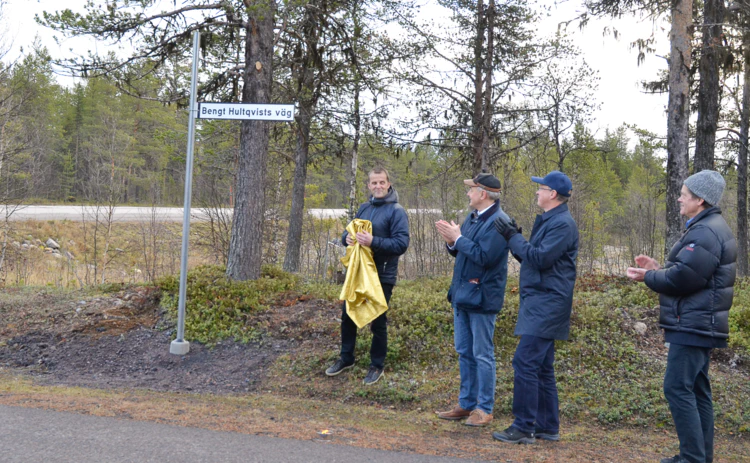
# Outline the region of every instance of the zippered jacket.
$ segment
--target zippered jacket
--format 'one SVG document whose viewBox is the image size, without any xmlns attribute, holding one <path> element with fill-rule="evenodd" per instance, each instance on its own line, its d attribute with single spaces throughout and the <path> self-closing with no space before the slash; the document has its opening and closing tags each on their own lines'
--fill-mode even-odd
<svg viewBox="0 0 750 463">
<path fill-rule="evenodd" d="M 576 267 L 579 239 L 577 226 L 569 211 L 567 204 L 562 204 L 537 216 L 528 242 L 520 233 L 511 237 L 509 244 L 511 251 L 522 260 L 519 279 L 520 299 L 518 319 L 514 334 L 518 336 L 529 335 L 547 339 L 566 340 L 569 336 L 574 287 L 577 274 Z"/>
<path fill-rule="evenodd" d="M 471 312 L 494 313 L 500 312 L 503 306 L 507 276 L 508 246 L 504 238 L 495 231 L 493 221 L 500 215 L 509 218 L 496 201 L 488 210 L 478 216 L 473 212 L 468 215 L 461 226 L 461 237 L 455 243 L 453 248 L 448 247 L 448 252 L 456 258 L 451 285 L 448 294 L 448 300 L 457 309 Z"/>
<path fill-rule="evenodd" d="M 733 299 L 733 288 L 736 276 L 737 243 L 718 207 L 712 207 L 701 212 L 692 219 L 681 237 L 671 250 L 663 268 L 646 272 L 644 281 L 646 285 L 660 295 L 660 317 L 659 326 L 665 330 L 727 340 L 729 333 L 729 325 L 728 318 Z"/>
<path fill-rule="evenodd" d="M 397 281 L 399 257 L 406 252 L 410 241 L 408 218 L 405 210 L 398 202 L 398 193 L 391 187 L 387 195 L 383 199 L 372 198 L 367 202 L 361 204 L 355 218 L 368 220 L 372 222 L 372 231 L 373 239 L 371 247 L 380 282 L 394 285 Z M 349 233 L 345 231 L 342 236 L 342 242 L 346 247 L 346 238 Z"/>
</svg>

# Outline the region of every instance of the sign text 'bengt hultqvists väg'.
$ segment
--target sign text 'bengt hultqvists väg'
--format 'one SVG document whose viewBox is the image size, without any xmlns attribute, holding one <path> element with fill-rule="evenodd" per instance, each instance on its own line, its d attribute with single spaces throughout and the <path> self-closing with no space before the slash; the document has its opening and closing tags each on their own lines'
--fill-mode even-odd
<svg viewBox="0 0 750 463">
<path fill-rule="evenodd" d="M 203 119 L 222 119 L 245 120 L 290 121 L 294 120 L 294 104 L 252 104 L 230 103 L 207 103 L 203 102 L 198 104 L 198 113 L 197 117 Z"/>
</svg>

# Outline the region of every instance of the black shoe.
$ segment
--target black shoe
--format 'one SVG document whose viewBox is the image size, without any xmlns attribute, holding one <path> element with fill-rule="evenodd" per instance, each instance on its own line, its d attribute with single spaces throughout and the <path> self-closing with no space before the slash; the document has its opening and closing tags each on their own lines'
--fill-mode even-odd
<svg viewBox="0 0 750 463">
<path fill-rule="evenodd" d="M 364 385 L 371 385 L 377 382 L 384 374 L 384 370 L 370 365 L 369 371 L 364 379 Z"/>
<path fill-rule="evenodd" d="M 344 371 L 354 366 L 354 363 L 349 364 L 345 364 L 344 361 L 339 358 L 336 362 L 325 371 L 325 374 L 329 376 L 334 376 L 338 375 Z"/>
<path fill-rule="evenodd" d="M 492 437 L 497 440 L 508 443 L 529 444 L 535 443 L 535 437 L 534 433 L 525 433 L 512 426 L 501 432 L 493 432 Z"/>
<path fill-rule="evenodd" d="M 535 438 L 548 441 L 559 441 L 560 437 L 559 432 L 551 432 L 543 430 L 535 430 L 534 434 Z"/>
<path fill-rule="evenodd" d="M 674 457 L 666 458 L 660 460 L 660 463 L 689 463 L 689 461 L 679 455 L 675 455 Z"/>
</svg>

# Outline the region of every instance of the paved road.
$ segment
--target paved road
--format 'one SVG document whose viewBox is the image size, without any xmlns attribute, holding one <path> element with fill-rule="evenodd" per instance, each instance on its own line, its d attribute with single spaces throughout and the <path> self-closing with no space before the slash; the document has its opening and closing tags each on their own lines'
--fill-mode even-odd
<svg viewBox="0 0 750 463">
<path fill-rule="evenodd" d="M 322 442 L 274 438 L 175 426 L 18 407 L 0 406 L 0 462 L 5 463 L 103 463 L 157 463 L 253 463 L 257 462 L 282 463 L 306 463 L 321 462 L 362 463 L 367 462 L 390 463 L 471 463 L 463 460 L 343 446 Z"/>
<path fill-rule="evenodd" d="M 89 206 L 72 206 L 58 205 L 50 206 L 28 205 L 13 210 L 11 220 L 60 220 L 81 221 L 84 219 L 92 222 L 97 212 L 95 207 Z M 179 207 L 142 207 L 116 206 L 113 211 L 113 220 L 118 222 L 131 221 L 150 221 L 153 216 L 156 221 L 165 222 L 182 222 L 184 209 Z M 318 218 L 338 218 L 346 215 L 347 209 L 308 209 L 308 213 Z M 199 208 L 191 208 L 191 221 L 207 219 L 203 210 Z M 9 207 L 0 205 L 0 218 L 5 216 Z M 423 212 L 434 214 L 439 214 L 440 210 L 424 209 Z M 224 213 L 231 217 L 234 209 L 223 209 Z M 108 210 L 102 207 L 98 212 L 101 218 Z M 409 209 L 409 213 L 415 213 L 416 209 Z"/>
</svg>

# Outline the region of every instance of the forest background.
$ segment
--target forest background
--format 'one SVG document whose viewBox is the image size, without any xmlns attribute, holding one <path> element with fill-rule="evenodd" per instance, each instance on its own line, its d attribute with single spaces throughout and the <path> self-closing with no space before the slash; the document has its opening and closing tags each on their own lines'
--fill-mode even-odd
<svg viewBox="0 0 750 463">
<path fill-rule="evenodd" d="M 352 212 L 366 198 L 365 173 L 376 164 L 388 168 L 412 226 L 412 243 L 402 266 L 403 278 L 448 274 L 453 267 L 432 224 L 439 218 L 461 220 L 467 211 L 463 180 L 483 170 L 495 173 L 503 184 L 502 207 L 528 231 L 538 210 L 530 177 L 558 168 L 572 177 L 575 188 L 570 207 L 581 233 L 580 270 L 619 274 L 641 252 L 660 258 L 673 239 L 674 206 L 669 187 L 695 169 L 694 158 L 724 174 L 729 184 L 721 206 L 730 225 L 741 235 L 741 264 L 746 261 L 746 130 L 743 126 L 745 9 L 722 10 L 722 39 L 714 67 L 699 71 L 710 35 L 698 26 L 689 31 L 688 105 L 683 106 L 684 120 L 697 111 L 678 149 L 668 150 L 674 128 L 666 140 L 632 124 L 593 134 L 587 127 L 598 104 L 593 97 L 599 79 L 566 35 L 595 15 L 627 15 L 663 23 L 674 20 L 673 2 L 588 2 L 584 13 L 550 38 L 541 38 L 534 29 L 545 9 L 524 0 L 473 2 L 442 0 L 434 2 L 452 13 L 450 25 L 430 23 L 429 2 L 349 1 L 189 1 L 179 4 L 143 0 L 90 3 L 83 15 L 66 10 L 42 15 L 37 21 L 67 37 L 90 36 L 111 48 L 106 52 L 57 59 L 38 43 L 17 61 L 0 68 L 0 190 L 5 210 L 0 267 L 7 283 L 38 281 L 53 266 L 54 284 L 79 286 L 94 282 L 151 280 L 177 270 L 179 230 L 154 214 L 141 224 L 115 223 L 112 212 L 118 205 L 179 206 L 183 200 L 191 31 L 202 31 L 199 101 L 294 103 L 298 109 L 294 124 L 200 120 L 197 130 L 193 204 L 204 209 L 210 220 L 195 227 L 193 239 L 199 248 L 193 262 L 224 264 L 233 279 L 258 278 L 262 262 L 316 277 L 334 278 L 342 248 L 335 243 Z M 25 204 L 81 204 L 82 225 L 52 223 L 31 225 L 12 221 L 13 212 Z M 702 84 L 716 80 L 716 121 L 706 126 Z M 644 91 L 667 92 L 672 75 L 666 72 L 643 84 Z M 705 4 L 690 3 L 691 26 L 706 21 Z M 313 208 L 349 209 L 332 218 L 306 213 Z M 73 87 L 58 84 L 56 71 L 80 77 Z M 653 36 L 633 43 L 643 56 L 652 51 Z M 28 257 L 46 251 L 55 257 L 49 262 Z M 670 167 L 675 156 L 686 160 L 681 170 Z M 60 242 L 57 249 L 44 245 L 49 237 Z M 710 131 L 717 142 L 705 143 Z M 709 158 L 701 147 L 712 145 Z"/>
<path fill-rule="evenodd" d="M 560 168 L 572 178 L 575 190 L 569 205 L 581 235 L 570 343 L 560 343 L 557 360 L 563 417 L 579 428 L 565 435 L 595 454 L 594 460 L 650 461 L 675 452 L 678 439 L 661 431 L 672 423 L 661 389 L 666 351 L 658 325 L 658 300 L 652 291 L 621 276 L 641 252 L 660 259 L 684 226 L 675 203 L 682 181 L 692 172 L 714 167 L 728 180 L 720 208 L 739 240 L 739 274 L 747 274 L 747 137 L 750 120 L 750 5 L 712 0 L 602 0 L 585 3 L 581 15 L 547 39 L 536 30 L 543 7 L 523 0 L 439 0 L 422 2 L 375 0 L 109 0 L 89 3 L 84 14 L 66 10 L 44 14 L 37 20 L 63 37 L 92 37 L 99 53 L 79 50 L 73 59 L 54 56 L 40 44 L 0 68 L 0 268 L 0 362 L 11 376 L 0 380 L 4 400 L 24 400 L 30 392 L 46 404 L 61 390 L 20 384 L 14 373 L 35 374 L 69 385 L 112 388 L 124 378 L 140 378 L 132 387 L 153 388 L 172 373 L 211 393 L 237 392 L 258 398 L 256 404 L 292 404 L 290 416 L 302 409 L 326 411 L 302 427 L 278 420 L 287 429 L 323 429 L 323 422 L 345 435 L 344 406 L 362 423 L 362 411 L 384 406 L 393 411 L 379 429 L 414 429 L 415 419 L 423 424 L 419 436 L 436 434 L 433 411 L 453 402 L 458 383 L 450 310 L 445 295 L 453 265 L 433 224 L 438 218 L 461 221 L 468 211 L 463 180 L 487 169 L 503 182 L 501 205 L 529 233 L 538 210 L 530 177 Z M 339 343 L 340 233 L 366 195 L 366 173 L 375 165 L 386 166 L 410 219 L 411 239 L 391 306 L 387 379 L 372 387 L 360 382 L 367 367 L 368 331 L 358 337 L 356 373 L 331 380 L 323 375 Z M 668 69 L 642 85 L 644 91 L 669 93 L 666 139 L 632 124 L 592 133 L 598 76 L 567 38 L 594 15 L 651 21 L 670 30 Z M 193 202 L 207 219 L 192 222 L 185 337 L 206 356 L 175 357 L 166 353 L 176 325 L 181 227 L 163 218 L 159 206 L 181 206 L 184 193 L 192 32 L 201 32 L 198 101 L 296 104 L 294 123 L 200 120 L 197 125 Z M 739 278 L 730 319 L 730 348 L 716 353 L 712 373 L 720 452 L 727 461 L 748 461 L 750 314 L 748 279 Z M 511 258 L 511 273 L 495 337 L 498 364 L 497 419 L 512 412 L 512 354 L 518 339 L 512 336 L 518 309 L 517 265 Z M 72 205 L 80 209 L 80 220 L 14 220 L 28 204 Z M 123 206 L 143 206 L 147 212 L 141 221 L 118 221 L 116 211 Z M 429 10 L 437 5 L 452 13 L 450 22 L 431 23 Z M 653 36 L 632 43 L 643 57 L 653 52 Z M 465 448 L 476 448 L 480 435 L 466 431 Z M 76 85 L 62 85 L 59 73 L 76 76 Z M 591 455 L 568 449 L 572 462 Z M 455 436 L 455 427 L 445 426 L 438 436 Z M 557 462 L 562 453 L 552 447 L 544 450 Z M 497 446 L 486 445 L 486 455 L 497 459 Z M 394 416 L 410 420 L 394 428 Z M 173 390 L 184 393 L 186 383 L 176 383 Z M 435 442 L 417 437 L 423 449 Z M 608 434 L 617 425 L 624 433 Z"/>
</svg>

